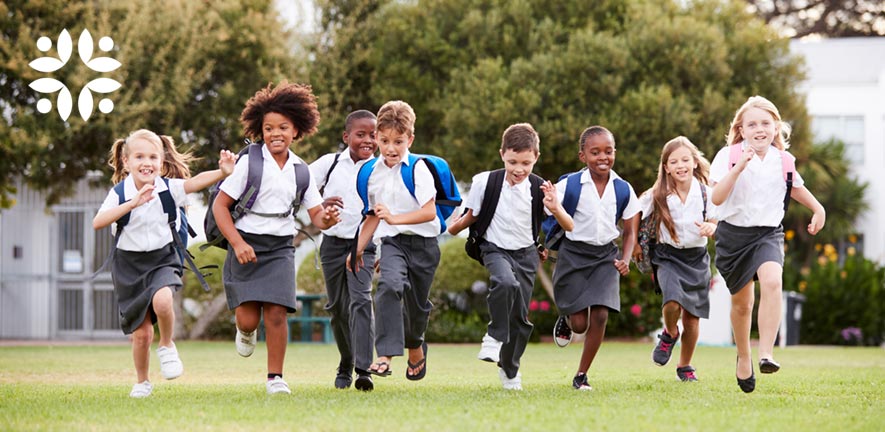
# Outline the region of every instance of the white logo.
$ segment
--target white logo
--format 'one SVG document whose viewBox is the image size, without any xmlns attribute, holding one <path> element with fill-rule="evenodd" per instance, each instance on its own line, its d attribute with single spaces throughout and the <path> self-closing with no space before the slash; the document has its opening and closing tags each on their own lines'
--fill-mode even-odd
<svg viewBox="0 0 885 432">
<path fill-rule="evenodd" d="M 92 58 L 94 45 L 92 37 L 88 30 L 83 30 L 78 41 L 78 49 L 79 57 L 88 68 L 96 72 L 102 73 L 114 71 L 121 66 L 121 62 L 109 57 L 100 57 Z M 67 121 L 72 109 L 72 95 L 65 84 L 53 78 L 40 78 L 30 83 L 29 87 L 40 93 L 53 93 L 58 92 L 56 103 L 57 110 L 63 121 Z M 66 65 L 71 56 L 72 50 L 72 38 L 65 28 L 60 34 L 56 46 L 59 57 L 40 57 L 29 63 L 30 67 L 38 71 L 46 73 L 57 71 Z M 78 110 L 84 121 L 88 120 L 93 111 L 93 103 L 92 92 L 101 93 L 110 93 L 120 88 L 122 84 L 110 78 L 97 78 L 85 84 L 78 97 Z M 42 52 L 48 52 L 52 47 L 52 41 L 44 35 L 37 40 L 37 48 Z M 114 40 L 106 36 L 100 39 L 98 43 L 99 49 L 105 52 L 111 51 L 114 46 Z M 106 114 L 111 112 L 115 105 L 109 98 L 104 98 L 99 101 L 98 107 L 101 112 Z M 52 102 L 46 98 L 40 98 L 37 103 L 37 110 L 42 113 L 48 113 L 52 108 Z"/>
</svg>

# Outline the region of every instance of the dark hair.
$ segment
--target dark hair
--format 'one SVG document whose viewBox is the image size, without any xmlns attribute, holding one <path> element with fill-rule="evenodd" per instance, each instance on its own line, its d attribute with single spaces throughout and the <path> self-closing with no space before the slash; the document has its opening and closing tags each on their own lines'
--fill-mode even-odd
<svg viewBox="0 0 885 432">
<path fill-rule="evenodd" d="M 376 120 L 375 114 L 367 110 L 357 110 L 352 112 L 346 117 L 345 122 L 345 131 L 350 131 L 353 122 L 363 119 L 369 119 Z"/>
<path fill-rule="evenodd" d="M 508 150 L 512 150 L 517 153 L 532 150 L 536 156 L 539 154 L 539 137 L 537 133 L 531 125 L 527 123 L 518 123 L 510 126 L 506 129 L 502 136 L 501 152 L 505 152 Z"/>
<path fill-rule="evenodd" d="M 412 107 L 408 103 L 398 100 L 386 102 L 379 110 L 377 116 L 377 123 L 376 130 L 394 129 L 401 134 L 414 135 L 414 125 L 416 120 L 416 116 Z"/>
<path fill-rule="evenodd" d="M 583 150 L 583 146 L 585 145 L 586 141 L 590 139 L 591 137 L 604 134 L 608 134 L 611 138 L 613 143 L 615 141 L 613 134 L 609 130 L 602 126 L 597 125 L 586 128 L 581 134 L 579 141 L 579 150 Z"/>
<path fill-rule="evenodd" d="M 259 141 L 263 137 L 262 128 L 265 115 L 269 113 L 277 113 L 284 116 L 292 122 L 297 131 L 296 140 L 315 133 L 320 120 L 320 114 L 317 107 L 316 99 L 312 92 L 310 85 L 291 83 L 284 81 L 275 87 L 270 83 L 264 88 L 258 91 L 248 100 L 240 118 L 244 133 L 248 137 Z"/>
</svg>

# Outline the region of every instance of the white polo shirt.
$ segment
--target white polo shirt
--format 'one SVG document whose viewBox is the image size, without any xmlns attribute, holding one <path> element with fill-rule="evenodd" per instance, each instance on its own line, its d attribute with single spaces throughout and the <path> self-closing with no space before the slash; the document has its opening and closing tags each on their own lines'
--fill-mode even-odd
<svg viewBox="0 0 885 432">
<path fill-rule="evenodd" d="M 117 247 L 122 250 L 137 252 L 146 252 L 160 249 L 173 241 L 172 234 L 168 224 L 168 216 L 164 211 L 159 195 L 160 192 L 167 190 L 166 184 L 161 177 L 157 176 L 154 183 L 153 199 L 131 211 L 129 221 L 123 230 L 117 243 Z M 184 190 L 184 179 L 169 179 L 169 185 L 168 189 L 177 207 L 175 208 L 187 205 L 187 195 Z M 112 187 L 98 211 L 100 213 L 119 205 L 119 197 Z M 126 200 L 131 200 L 137 193 L 134 179 L 131 174 L 124 179 L 124 194 Z M 116 222 L 111 225 L 112 234 L 116 233 Z M 180 228 L 180 218 L 176 218 L 176 229 Z"/>
<path fill-rule="evenodd" d="M 679 239 L 679 243 L 675 242 L 662 222 L 660 226 L 660 230 L 657 239 L 657 243 L 664 243 L 679 249 L 706 246 L 708 239 L 700 235 L 700 230 L 694 222 L 703 222 L 703 197 L 701 193 L 701 188 L 707 188 L 707 208 L 706 213 L 708 219 L 715 219 L 716 206 L 712 205 L 712 188 L 701 184 L 696 178 L 692 178 L 692 182 L 684 204 L 676 193 L 671 193 L 667 198 L 668 207 L 677 234 Z M 654 210 L 652 196 L 650 192 L 639 197 L 643 220 L 648 218 Z"/>
<path fill-rule="evenodd" d="M 615 221 L 617 209 L 617 200 L 613 184 L 614 178 L 620 178 L 614 171 L 610 171 L 610 177 L 602 196 L 600 197 L 590 176 L 589 170 L 583 170 L 581 177 L 581 192 L 574 218 L 574 230 L 566 233 L 566 238 L 573 241 L 585 242 L 592 245 L 600 246 L 610 243 L 621 234 Z M 640 211 L 639 201 L 629 183 L 629 200 L 622 216 L 624 220 L 632 218 Z M 556 186 L 558 199 L 562 203 L 565 193 L 567 178 L 563 178 Z"/>
<path fill-rule="evenodd" d="M 342 197 L 344 207 L 341 210 L 341 222 L 330 228 L 323 231 L 324 235 L 347 239 L 353 239 L 362 218 L 361 212 L 363 205 L 355 186 L 358 172 L 368 159 L 354 162 L 348 149 L 339 155 L 338 162 L 330 174 L 329 170 L 337 153 L 328 153 L 309 165 L 314 182 L 319 187 L 325 183 L 323 198 L 335 196 Z M 325 176 L 329 174 L 327 182 Z"/>
<path fill-rule="evenodd" d="M 522 182 L 511 186 L 504 175 L 500 197 L 489 226 L 483 237 L 488 241 L 505 250 L 518 250 L 534 245 L 534 240 L 532 236 L 532 207 L 531 184 L 527 177 Z M 474 176 L 465 206 L 471 209 L 474 216 L 479 216 L 482 210 L 482 202 L 490 172 L 483 172 Z"/>
<path fill-rule="evenodd" d="M 305 164 L 289 149 L 287 162 L 281 168 L 273 158 L 267 147 L 263 145 L 262 149 L 263 159 L 263 167 L 262 178 L 257 197 L 251 209 L 256 212 L 265 213 L 285 213 L 297 196 L 297 188 L 293 164 Z M 264 217 L 248 213 L 235 222 L 235 227 L 241 231 L 254 234 L 284 236 L 295 235 L 296 224 L 293 217 Z M 244 193 L 247 181 L 249 161 L 248 154 L 244 154 L 236 164 L 233 173 L 222 182 L 220 189 L 236 200 Z M 300 208 L 309 209 L 321 205 L 323 201 L 311 176 Z"/>
<path fill-rule="evenodd" d="M 784 180 L 780 151 L 771 145 L 762 160 L 756 153 L 738 177 L 730 194 L 717 210 L 718 218 L 736 226 L 745 227 L 761 226 L 776 227 L 780 225 L 784 216 L 783 204 L 787 186 Z M 724 147 L 716 155 L 711 165 L 710 175 L 711 185 L 721 181 L 729 171 L 729 147 Z M 797 171 L 793 177 L 793 188 L 804 187 L 804 181 Z M 787 157 L 794 157 L 788 153 Z"/>
<path fill-rule="evenodd" d="M 425 163 L 420 162 L 414 167 L 415 183 L 415 197 L 409 192 L 404 183 L 400 171 L 402 166 L 408 164 L 408 157 L 410 153 L 406 151 L 401 161 L 392 167 L 387 167 L 382 158 L 377 161 L 368 182 L 368 197 L 370 209 L 377 204 L 384 204 L 393 215 L 408 213 L 421 209 L 425 203 L 436 197 L 436 191 L 433 178 Z M 419 224 L 403 225 L 390 225 L 382 220 L 375 232 L 374 239 L 379 240 L 384 237 L 402 234 L 418 235 L 424 237 L 437 237 L 440 233 L 440 222 L 436 216 L 431 221 Z"/>
</svg>

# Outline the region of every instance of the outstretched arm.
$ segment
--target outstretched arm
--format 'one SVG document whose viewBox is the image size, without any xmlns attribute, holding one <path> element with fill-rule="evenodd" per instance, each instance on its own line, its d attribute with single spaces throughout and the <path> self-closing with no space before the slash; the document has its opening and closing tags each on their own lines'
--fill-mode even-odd
<svg viewBox="0 0 885 432">
<path fill-rule="evenodd" d="M 810 234 L 815 235 L 824 227 L 826 220 L 826 212 L 824 208 L 809 190 L 804 187 L 794 187 L 791 191 L 791 197 L 812 211 L 813 215 L 807 229 Z"/>
<path fill-rule="evenodd" d="M 368 243 L 372 238 L 381 220 L 376 216 L 371 214 L 367 216 L 360 229 L 359 238 L 357 239 L 356 262 L 354 263 L 351 262 L 351 255 L 348 255 L 346 259 L 346 268 L 349 270 L 358 271 L 364 264 L 362 258 L 364 250 Z"/>
<path fill-rule="evenodd" d="M 390 225 L 407 225 L 425 223 L 433 220 L 436 216 L 435 199 L 430 199 L 419 209 L 411 212 L 395 215 L 391 214 L 388 208 L 383 204 L 376 204 L 374 208 L 375 215 L 380 219 L 385 221 Z"/>
<path fill-rule="evenodd" d="M 308 209 L 308 213 L 311 219 L 311 221 L 316 227 L 325 230 L 335 225 L 341 221 L 340 212 L 339 208 L 333 205 L 326 207 L 324 202 L 322 205 L 318 205 L 312 208 Z"/>
<path fill-rule="evenodd" d="M 463 214 L 452 222 L 447 229 L 448 233 L 452 235 L 456 235 L 476 222 L 478 219 L 473 213 L 472 209 L 466 208 Z"/>
<path fill-rule="evenodd" d="M 558 199 L 555 185 L 548 180 L 547 179 L 540 187 L 544 195 L 543 202 L 545 206 L 555 218 L 560 226 L 564 231 L 571 232 L 574 227 L 574 223 L 573 219 L 565 210 Z"/>
<path fill-rule="evenodd" d="M 232 173 L 237 159 L 237 155 L 227 150 L 220 151 L 219 170 L 205 171 L 189 179 L 184 182 L 184 189 L 186 193 L 190 193 L 202 190 L 219 181 L 224 179 Z"/>
<path fill-rule="evenodd" d="M 132 199 L 125 202 L 116 207 L 98 213 L 93 220 L 93 229 L 98 230 L 110 225 L 139 206 L 153 199 L 154 184 L 150 183 L 143 186 Z"/>
</svg>

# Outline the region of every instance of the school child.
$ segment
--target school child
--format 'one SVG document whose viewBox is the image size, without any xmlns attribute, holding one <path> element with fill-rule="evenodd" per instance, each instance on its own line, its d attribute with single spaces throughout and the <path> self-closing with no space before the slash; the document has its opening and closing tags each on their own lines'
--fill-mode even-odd
<svg viewBox="0 0 885 432">
<path fill-rule="evenodd" d="M 356 230 L 361 221 L 362 202 L 355 188 L 357 173 L 366 161 L 373 157 L 376 149 L 375 136 L 376 117 L 371 111 L 359 110 L 351 113 L 346 117 L 343 138 L 346 149 L 340 152 L 327 154 L 310 165 L 311 173 L 323 196 L 325 205 L 340 208 L 342 222 L 324 231 L 320 254 L 328 298 L 325 308 L 331 313 L 332 319 L 331 323 L 340 356 L 335 383 L 335 388 L 344 389 L 350 387 L 354 368 L 357 374 L 355 386 L 358 390 L 371 391 L 374 385 L 368 370 L 373 360 L 374 348 L 374 320 L 371 294 L 373 269 L 369 266 L 363 267 L 357 275 L 345 269 L 346 259 L 352 246 Z M 369 262 L 374 262 L 374 243 L 364 252 L 364 258 Z"/>
<path fill-rule="evenodd" d="M 616 153 L 614 135 L 603 126 L 592 126 L 582 132 L 579 142 L 579 159 L 588 167 L 579 174 L 581 187 L 574 219 L 574 229 L 566 233 L 559 250 L 554 276 L 554 299 L 561 315 L 554 326 L 554 339 L 559 346 L 566 346 L 571 339 L 572 331 L 587 332 L 580 362 L 572 384 L 576 390 L 591 390 L 586 374 L 602 342 L 609 311 L 620 312 L 619 279 L 621 275 L 627 275 L 637 233 L 640 206 L 633 188 L 612 170 Z M 623 251 L 619 251 L 614 241 L 619 235 L 617 222 L 619 212 L 623 221 Z M 563 178 L 556 186 L 559 201 L 563 202 L 568 178 Z M 619 202 L 617 188 L 626 188 L 626 204 Z"/>
<path fill-rule="evenodd" d="M 434 181 L 426 162 L 416 162 L 412 168 L 414 175 L 414 195 L 406 188 L 400 171 L 409 161 L 409 151 L 414 139 L 415 113 L 409 104 L 398 100 L 385 103 L 377 113 L 376 141 L 380 151 L 380 160 L 376 163 L 368 181 L 368 203 L 373 212 L 368 214 L 362 226 L 355 252 L 355 261 L 348 257 L 348 267 L 356 269 L 373 264 L 364 260 L 363 254 L 370 239 L 380 243 L 380 277 L 374 300 L 376 309 L 376 335 L 375 346 L 378 357 L 369 369 L 370 373 L 381 377 L 390 375 L 392 358 L 403 354 L 404 349 L 408 350 L 406 378 L 413 381 L 423 379 L 427 371 L 427 346 L 424 336 L 432 306 L 428 298 L 431 283 L 440 259 L 437 237 L 441 231 L 441 224 L 437 217 L 435 201 L 436 193 Z"/>
<path fill-rule="evenodd" d="M 508 390 L 521 390 L 520 360 L 534 326 L 527 319 L 536 271 L 541 259 L 546 257 L 546 251 L 539 253 L 536 234 L 540 228 L 542 209 L 545 205 L 554 215 L 561 214 L 563 226 L 571 222 L 556 197 L 556 192 L 552 183 L 532 174 L 532 170 L 539 156 L 539 136 L 529 123 L 513 124 L 505 130 L 499 152 L 504 165 L 504 170 L 478 173 L 473 179 L 471 189 L 465 208 L 471 209 L 450 225 L 448 232 L 455 235 L 478 221 L 483 212 L 492 212 L 483 233 L 475 233 L 482 238 L 479 244 L 483 264 L 490 272 L 490 289 L 487 301 L 491 319 L 478 356 L 480 360 L 497 363 L 503 387 Z M 484 202 L 489 187 L 498 189 L 499 195 L 493 206 Z M 497 187 L 490 182 L 498 182 Z"/>
<path fill-rule="evenodd" d="M 322 208 L 322 199 L 313 180 L 309 181 L 306 191 L 297 191 L 296 165 L 306 164 L 290 150 L 292 143 L 314 133 L 319 122 L 319 113 L 310 86 L 283 81 L 275 87 L 271 84 L 255 93 L 247 102 L 240 118 L 246 137 L 263 140 L 261 152 L 263 158 L 262 175 L 257 195 L 251 209 L 236 221 L 232 220 L 230 207 L 246 193 L 249 155 L 242 155 L 243 160 L 237 163 L 232 175 L 222 183 L 213 207 L 217 225 L 229 244 L 223 272 L 223 279 L 229 308 L 234 310 L 237 330 L 236 343 L 237 352 L 244 357 L 250 356 L 255 348 L 256 330 L 263 315 L 268 356 L 266 390 L 268 394 L 292 393 L 283 377 L 283 367 L 288 338 L 287 313 L 295 312 L 296 296 L 293 236 L 296 228 L 293 209 L 300 205 L 306 207 L 312 223 L 320 229 L 330 228 L 338 222 L 339 214 L 336 207 Z"/>
<path fill-rule="evenodd" d="M 231 174 L 236 156 L 225 150 L 220 151 L 219 169 L 201 173 L 191 178 L 188 164 L 192 155 L 178 153 L 170 136 L 159 136 L 153 132 L 142 129 L 131 133 L 126 139 L 119 139 L 113 144 L 108 163 L 114 168 L 113 180 L 116 184 L 122 181 L 123 198 L 118 193 L 119 187 L 111 188 L 93 221 L 94 230 L 101 229 L 128 215 L 128 223 L 120 230 L 114 228 L 116 234 L 111 271 L 115 294 L 120 312 L 120 323 L 124 334 L 131 335 L 132 351 L 138 381 L 131 390 L 130 397 L 141 398 L 150 396 L 153 387 L 149 379 L 149 356 L 154 334 L 153 324 L 158 322 L 160 338 L 157 350 L 162 375 L 167 379 L 175 379 L 183 373 L 183 366 L 173 340 L 174 319 L 173 292 L 182 288 L 182 265 L 179 259 L 169 221 L 159 194 L 169 194 L 174 201 L 176 215 L 177 208 L 186 204 L 188 194 L 205 188 Z M 182 223 L 179 217 L 175 224 Z"/>
<path fill-rule="evenodd" d="M 749 339 L 755 298 L 754 278 L 760 281 L 759 328 L 759 368 L 761 373 L 775 373 L 781 367 L 773 358 L 774 341 L 780 324 L 782 301 L 783 240 L 784 236 L 781 222 L 791 197 L 811 210 L 813 215 L 807 229 L 813 236 L 823 228 L 826 218 L 825 210 L 804 184 L 803 179 L 795 169 L 795 158 L 786 151 L 791 127 L 783 121 L 774 104 L 761 96 L 753 96 L 746 101 L 736 113 L 729 130 L 726 147 L 719 151 L 712 162 L 710 179 L 714 184 L 712 202 L 718 206 L 719 223 L 715 233 L 716 267 L 723 276 L 732 295 L 731 319 L 737 351 L 736 377 L 739 387 L 747 394 L 755 389 L 755 379 Z"/>
<path fill-rule="evenodd" d="M 707 201 L 712 189 L 707 186 L 709 163 L 695 146 L 684 135 L 668 141 L 663 148 L 656 182 L 652 188 L 640 197 L 643 220 L 648 220 L 656 234 L 656 241 L 649 257 L 654 270 L 653 277 L 663 296 L 662 309 L 664 328 L 652 355 L 654 363 L 662 367 L 668 363 L 675 343 L 681 339 L 681 352 L 676 371 L 677 377 L 684 382 L 697 381 L 696 369 L 690 365 L 699 335 L 699 319 L 709 317 L 709 285 L 711 277 L 709 258 L 706 247 L 708 237 L 712 236 L 716 226 L 711 218 L 716 207 Z M 640 259 L 642 251 L 637 246 L 634 250 L 634 256 Z M 676 326 L 681 316 L 682 331 Z"/>
</svg>

